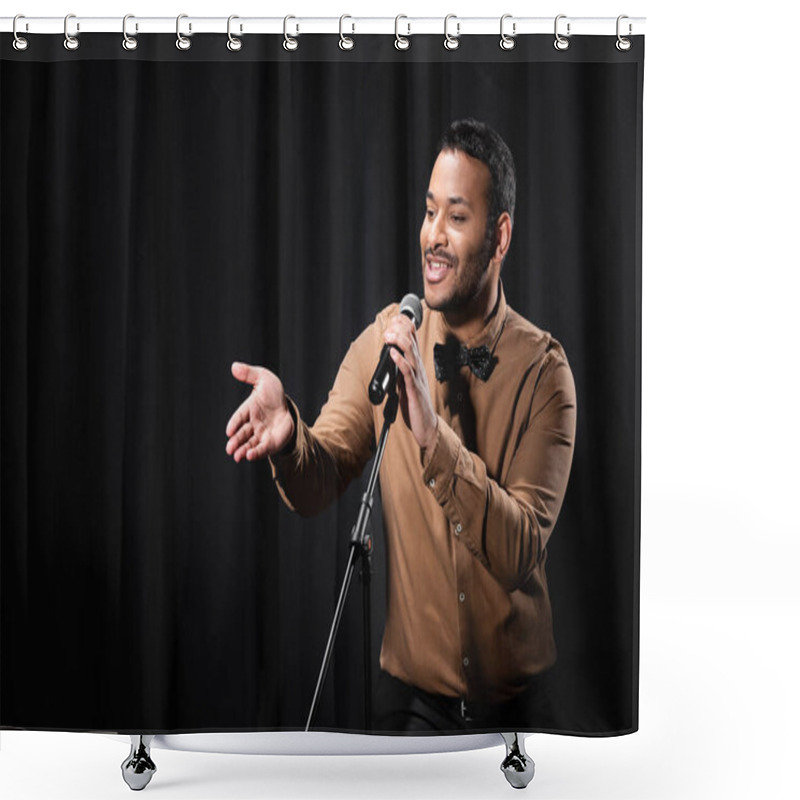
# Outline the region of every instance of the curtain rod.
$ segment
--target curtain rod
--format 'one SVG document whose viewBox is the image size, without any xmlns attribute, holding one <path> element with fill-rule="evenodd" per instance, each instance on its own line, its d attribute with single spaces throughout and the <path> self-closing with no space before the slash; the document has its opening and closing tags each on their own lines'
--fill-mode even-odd
<svg viewBox="0 0 800 800">
<path fill-rule="evenodd" d="M 289 33 L 292 37 L 303 33 L 326 34 L 383 34 L 407 36 L 418 34 L 445 34 L 445 26 L 452 36 L 484 34 L 500 34 L 501 17 L 461 17 L 449 14 L 447 21 L 442 17 L 358 17 L 345 15 L 340 22 L 340 17 L 276 17 L 232 17 L 231 29 L 236 35 Z M 554 34 L 557 24 L 560 35 L 615 35 L 619 32 L 623 36 L 644 34 L 645 18 L 623 16 L 619 22 L 617 17 L 599 18 L 559 16 L 555 17 L 518 17 L 504 15 L 503 30 L 507 35 Z M 71 36 L 87 33 L 122 33 L 123 21 L 121 17 L 85 17 L 70 15 L 67 19 L 60 17 L 18 17 L 16 27 L 17 34 L 64 34 L 66 25 Z M 178 19 L 171 17 L 137 17 L 130 15 L 125 26 L 128 35 L 177 32 Z M 228 32 L 229 17 L 195 17 L 181 14 L 180 31 L 184 35 Z M 0 33 L 11 33 L 14 29 L 14 17 L 0 17 Z"/>
</svg>

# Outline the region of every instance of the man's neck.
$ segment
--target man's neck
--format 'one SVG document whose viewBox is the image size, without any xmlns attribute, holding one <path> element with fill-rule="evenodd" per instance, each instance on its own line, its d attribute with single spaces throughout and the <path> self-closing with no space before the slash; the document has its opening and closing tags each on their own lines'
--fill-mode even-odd
<svg viewBox="0 0 800 800">
<path fill-rule="evenodd" d="M 480 332 L 496 312 L 500 297 L 498 276 L 489 277 L 486 284 L 470 304 L 469 308 L 458 311 L 451 311 L 443 312 L 446 323 L 458 340 L 462 342 L 467 342 Z"/>
</svg>

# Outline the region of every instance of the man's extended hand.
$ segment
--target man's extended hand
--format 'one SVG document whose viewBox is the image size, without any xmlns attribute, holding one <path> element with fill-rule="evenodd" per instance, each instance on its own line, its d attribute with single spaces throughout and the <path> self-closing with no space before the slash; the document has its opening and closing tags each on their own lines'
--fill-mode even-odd
<svg viewBox="0 0 800 800">
<path fill-rule="evenodd" d="M 401 409 L 405 423 L 411 430 L 420 448 L 425 449 L 432 448 L 436 441 L 438 417 L 434 409 L 426 374 L 418 346 L 416 330 L 412 321 L 404 315 L 398 314 L 391 322 L 384 333 L 384 342 L 393 345 L 401 350 L 403 354 L 392 348 L 391 355 L 398 368 L 397 384 Z"/>
<path fill-rule="evenodd" d="M 239 407 L 228 422 L 226 429 L 228 440 L 226 451 L 237 463 L 245 458 L 249 461 L 257 460 L 279 452 L 290 442 L 294 434 L 294 423 L 280 379 L 272 372 L 262 367 L 235 362 L 232 365 L 232 374 L 237 380 L 253 385 L 252 393 Z"/>
</svg>

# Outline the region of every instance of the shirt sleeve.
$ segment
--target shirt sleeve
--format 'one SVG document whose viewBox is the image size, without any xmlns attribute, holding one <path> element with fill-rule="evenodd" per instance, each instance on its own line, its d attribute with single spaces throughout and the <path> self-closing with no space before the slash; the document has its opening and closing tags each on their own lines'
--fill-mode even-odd
<svg viewBox="0 0 800 800">
<path fill-rule="evenodd" d="M 504 485 L 490 478 L 485 464 L 478 455 L 468 450 L 450 426 L 440 416 L 436 444 L 423 458 L 423 479 L 448 518 L 452 532 L 493 575 L 509 593 L 526 584 L 540 560 L 563 502 L 572 461 L 576 420 L 576 399 L 574 381 L 567 360 L 555 352 L 549 352 L 539 373 L 527 425 L 521 433 Z"/>
<path fill-rule="evenodd" d="M 304 516 L 314 515 L 329 505 L 341 495 L 352 480 L 360 474 L 374 451 L 374 427 L 373 414 L 367 391 L 369 376 L 364 374 L 375 349 L 377 325 L 371 325 L 351 345 L 341 365 L 333 386 L 313 426 L 309 427 L 302 419 L 294 402 L 287 397 L 295 423 L 294 447 L 270 458 L 273 476 L 280 495 L 289 508 Z"/>
</svg>

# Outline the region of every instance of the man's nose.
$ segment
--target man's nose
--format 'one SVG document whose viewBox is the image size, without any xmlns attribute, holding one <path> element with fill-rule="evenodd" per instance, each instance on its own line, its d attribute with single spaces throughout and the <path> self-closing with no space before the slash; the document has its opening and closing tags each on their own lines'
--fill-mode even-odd
<svg viewBox="0 0 800 800">
<path fill-rule="evenodd" d="M 432 251 L 439 247 L 445 247 L 447 243 L 446 231 L 442 217 L 437 214 L 430 222 L 428 229 L 428 246 Z"/>
</svg>

